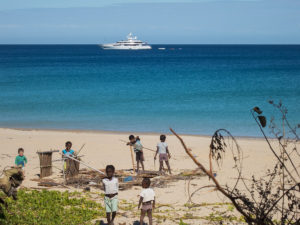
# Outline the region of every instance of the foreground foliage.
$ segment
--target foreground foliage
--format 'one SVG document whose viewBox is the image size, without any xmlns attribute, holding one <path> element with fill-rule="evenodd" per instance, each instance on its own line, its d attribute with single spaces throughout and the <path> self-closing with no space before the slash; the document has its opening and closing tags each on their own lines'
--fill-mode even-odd
<svg viewBox="0 0 300 225">
<path fill-rule="evenodd" d="M 180 136 L 172 129 L 169 130 L 179 139 L 186 152 L 198 167 L 213 181 L 214 185 L 208 185 L 200 187 L 196 191 L 206 188 L 213 187 L 229 199 L 238 212 L 242 215 L 246 222 L 251 225 L 268 225 L 287 224 L 296 225 L 300 224 L 300 175 L 299 166 L 300 154 L 299 150 L 300 136 L 298 132 L 300 125 L 292 126 L 287 119 L 287 109 L 283 106 L 281 102 L 277 103 L 270 101 L 268 102 L 279 111 L 280 119 L 271 118 L 269 128 L 270 128 L 271 138 L 266 134 L 267 117 L 263 115 L 263 111 L 258 107 L 254 107 L 250 111 L 262 134 L 270 150 L 275 157 L 273 168 L 269 168 L 264 175 L 254 175 L 251 177 L 245 177 L 242 172 L 243 170 L 243 153 L 236 140 L 228 130 L 224 129 L 218 129 L 213 135 L 211 140 L 209 156 L 209 168 L 203 165 L 196 159 Z M 237 181 L 230 183 L 228 182 L 222 183 L 214 176 L 213 169 L 213 164 L 217 164 L 220 169 L 226 154 L 231 154 L 233 161 L 233 171 L 231 175 Z M 210 214 L 217 220 L 222 219 L 217 216 Z M 192 196 L 195 192 L 189 196 L 192 203 Z"/>
<path fill-rule="evenodd" d="M 105 210 L 100 204 L 82 197 L 76 193 L 42 190 L 44 191 L 38 191 L 20 190 L 18 193 L 18 199 L 16 202 L 10 198 L 5 198 L 6 207 L 2 206 L 3 213 L 5 218 L 0 218 L 0 224 L 6 225 L 15 225 L 13 224 L 23 225 L 28 224 L 33 225 L 37 224 L 39 225 L 66 224 L 70 225 L 83 224 L 92 224 L 90 221 L 100 216 L 104 217 Z"/>
</svg>

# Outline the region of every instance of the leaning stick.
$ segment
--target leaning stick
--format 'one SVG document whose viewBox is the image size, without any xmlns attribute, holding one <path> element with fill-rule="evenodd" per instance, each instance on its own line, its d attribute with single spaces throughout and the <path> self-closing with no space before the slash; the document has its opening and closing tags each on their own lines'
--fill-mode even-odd
<svg viewBox="0 0 300 225">
<path fill-rule="evenodd" d="M 62 169 L 64 181 L 64 185 L 66 183 L 66 179 L 65 170 L 64 166 L 65 168 L 65 161 L 66 160 L 62 159 Z"/>
<path fill-rule="evenodd" d="M 88 165 L 82 161 L 76 159 L 67 155 L 64 155 L 65 158 L 69 158 L 70 159 L 78 162 L 91 169 L 97 172 L 103 174 L 101 175 L 105 175 L 105 173 L 103 173 L 103 172 Z"/>
<path fill-rule="evenodd" d="M 155 152 L 157 151 L 149 148 L 143 147 L 143 149 L 149 150 L 150 151 Z"/>
<path fill-rule="evenodd" d="M 84 143 L 79 150 L 77 154 L 77 157 L 83 148 L 84 148 L 85 144 L 86 143 Z"/>
<path fill-rule="evenodd" d="M 206 169 L 192 154 L 189 149 L 186 145 L 182 138 L 171 128 L 170 127 L 170 131 L 178 138 L 182 145 L 185 151 L 198 167 L 213 181 L 216 186 L 216 189 L 229 199 L 230 199 L 233 204 L 238 211 L 246 218 L 249 219 L 248 215 L 246 214 L 245 213 L 237 203 L 235 198 L 225 191 L 213 175 L 211 171 Z M 253 219 L 252 221 L 254 221 Z"/>
<path fill-rule="evenodd" d="M 131 158 L 132 160 L 133 172 L 135 172 L 134 157 L 133 150 L 131 144 L 130 146 Z"/>
<path fill-rule="evenodd" d="M 155 152 L 157 151 L 143 146 L 143 149 L 149 150 L 150 151 Z M 120 139 L 119 139 L 121 142 L 128 143 L 127 141 Z"/>
</svg>

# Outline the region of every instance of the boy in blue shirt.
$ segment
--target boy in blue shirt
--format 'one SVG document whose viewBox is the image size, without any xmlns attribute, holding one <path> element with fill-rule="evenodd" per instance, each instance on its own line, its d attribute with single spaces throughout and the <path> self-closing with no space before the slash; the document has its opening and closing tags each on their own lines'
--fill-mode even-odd
<svg viewBox="0 0 300 225">
<path fill-rule="evenodd" d="M 18 151 L 18 156 L 16 156 L 15 160 L 15 164 L 17 167 L 22 166 L 23 169 L 27 163 L 27 159 L 25 155 L 24 154 L 24 150 L 23 148 L 19 148 Z"/>
<path fill-rule="evenodd" d="M 75 151 L 71 149 L 72 145 L 73 144 L 69 141 L 68 140 L 65 144 L 65 148 L 66 147 L 63 151 L 62 149 L 62 158 L 68 158 L 63 156 L 65 156 L 74 157 L 75 155 Z M 65 160 L 64 163 L 64 170 L 67 170 L 67 164 Z"/>
<path fill-rule="evenodd" d="M 63 155 L 72 156 L 74 156 L 75 152 L 75 151 L 71 149 L 72 145 L 73 144 L 69 141 L 67 141 L 65 145 L 66 148 L 63 150 L 62 151 Z"/>
</svg>

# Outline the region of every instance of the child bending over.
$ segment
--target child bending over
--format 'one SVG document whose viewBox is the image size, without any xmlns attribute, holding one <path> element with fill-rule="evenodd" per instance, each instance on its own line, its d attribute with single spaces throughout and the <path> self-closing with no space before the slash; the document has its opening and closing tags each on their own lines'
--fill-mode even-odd
<svg viewBox="0 0 300 225">
<path fill-rule="evenodd" d="M 143 151 L 143 147 L 138 136 L 136 137 L 133 136 L 135 135 L 130 135 L 129 137 L 129 141 L 131 141 L 126 144 L 129 145 L 133 146 L 135 154 L 136 154 L 137 168 L 137 174 L 139 171 L 139 164 L 141 164 L 142 169 L 144 172 L 144 162 L 143 164 L 144 158 Z"/>
</svg>

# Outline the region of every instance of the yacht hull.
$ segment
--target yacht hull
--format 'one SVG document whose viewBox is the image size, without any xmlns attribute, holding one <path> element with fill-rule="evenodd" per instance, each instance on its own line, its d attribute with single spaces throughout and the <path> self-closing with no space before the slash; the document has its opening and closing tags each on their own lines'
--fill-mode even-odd
<svg viewBox="0 0 300 225">
<path fill-rule="evenodd" d="M 103 49 L 108 50 L 148 50 L 152 49 L 152 47 L 148 45 L 144 46 L 122 46 L 106 45 L 100 45 Z"/>
<path fill-rule="evenodd" d="M 132 33 L 129 33 L 127 36 L 127 40 L 118 41 L 114 43 L 111 43 L 99 45 L 104 49 L 109 50 L 149 50 L 153 48 L 145 42 L 139 41 L 135 35 L 134 37 Z"/>
</svg>

